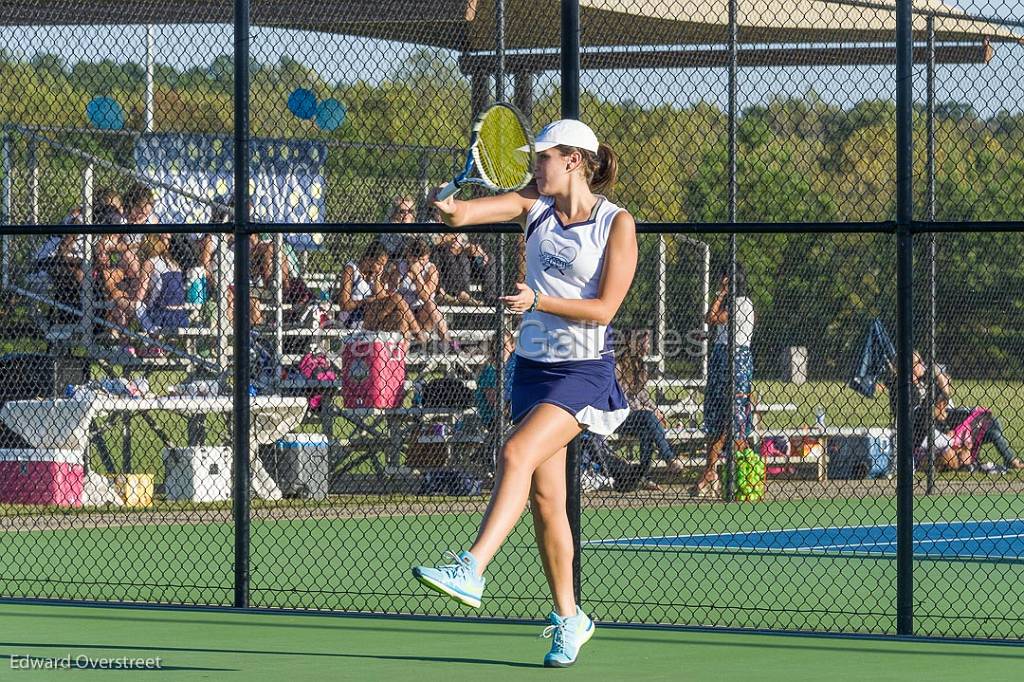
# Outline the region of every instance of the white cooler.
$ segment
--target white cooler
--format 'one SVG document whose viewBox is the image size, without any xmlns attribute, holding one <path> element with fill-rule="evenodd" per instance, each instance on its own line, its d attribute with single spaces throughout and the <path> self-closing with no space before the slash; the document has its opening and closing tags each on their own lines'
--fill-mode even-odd
<svg viewBox="0 0 1024 682">
<path fill-rule="evenodd" d="M 210 502 L 231 500 L 232 494 L 232 452 L 230 447 L 211 447 L 204 446 L 168 449 L 163 452 L 165 475 L 164 489 L 167 500 L 199 502 Z"/>
</svg>

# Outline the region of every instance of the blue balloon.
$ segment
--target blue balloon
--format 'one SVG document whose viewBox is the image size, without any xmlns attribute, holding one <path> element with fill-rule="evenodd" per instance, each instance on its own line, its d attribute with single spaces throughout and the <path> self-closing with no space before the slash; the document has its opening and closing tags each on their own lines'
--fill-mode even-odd
<svg viewBox="0 0 1024 682">
<path fill-rule="evenodd" d="M 125 124 L 125 112 L 115 99 L 107 97 L 96 97 L 87 104 L 86 111 L 89 120 L 93 126 L 100 129 L 115 130 L 123 129 Z"/>
<path fill-rule="evenodd" d="M 303 88 L 296 88 L 290 95 L 288 99 L 288 108 L 294 115 L 301 119 L 311 119 L 317 114 L 317 97 L 311 90 Z"/>
<path fill-rule="evenodd" d="M 316 119 L 316 124 L 322 129 L 328 131 L 332 131 L 341 126 L 345 119 L 346 115 L 346 110 L 343 104 L 334 98 L 330 98 L 321 102 L 317 108 Z"/>
</svg>

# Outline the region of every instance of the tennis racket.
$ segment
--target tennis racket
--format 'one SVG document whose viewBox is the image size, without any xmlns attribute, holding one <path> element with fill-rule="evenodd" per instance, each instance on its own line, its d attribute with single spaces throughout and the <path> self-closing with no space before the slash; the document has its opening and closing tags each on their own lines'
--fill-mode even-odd
<svg viewBox="0 0 1024 682">
<path fill-rule="evenodd" d="M 480 114 L 474 122 L 464 168 L 454 179 L 439 190 L 435 200 L 441 201 L 451 196 L 462 187 L 469 184 L 481 185 L 493 191 L 514 191 L 524 188 L 531 180 L 535 153 L 533 137 L 522 114 L 513 106 L 503 103 L 496 103 Z"/>
</svg>

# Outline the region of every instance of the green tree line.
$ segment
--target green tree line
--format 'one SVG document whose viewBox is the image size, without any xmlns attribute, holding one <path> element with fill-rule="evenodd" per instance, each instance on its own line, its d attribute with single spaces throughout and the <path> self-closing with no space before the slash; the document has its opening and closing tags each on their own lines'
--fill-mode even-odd
<svg viewBox="0 0 1024 682">
<path fill-rule="evenodd" d="M 380 220 L 387 201 L 398 191 L 417 191 L 423 178 L 435 183 L 446 179 L 460 159 L 451 150 L 466 145 L 470 115 L 470 87 L 453 62 L 428 51 L 417 51 L 396 62 L 389 76 L 378 82 L 332 83 L 299 59 L 287 56 L 272 64 L 252 63 L 252 135 L 263 137 L 321 139 L 333 144 L 327 164 L 329 221 Z M 798 97 L 782 96 L 744 110 L 739 121 L 739 221 L 820 223 L 890 220 L 895 214 L 895 105 L 889 100 L 865 100 L 843 109 L 810 92 Z M 781 372 L 781 349 L 791 345 L 809 346 L 813 372 L 833 378 L 847 374 L 869 319 L 881 315 L 893 329 L 895 301 L 895 241 L 890 235 L 809 233 L 741 236 L 738 248 L 758 314 L 757 356 L 767 375 Z M 727 215 L 727 117 L 713 104 L 639 106 L 584 92 L 581 107 L 583 116 L 620 155 L 620 183 L 611 198 L 629 208 L 641 222 L 725 222 Z M 940 358 L 961 376 L 1004 377 L 1023 373 L 1024 240 L 1012 233 L 938 235 L 937 321 Z M 1008 110 L 985 117 L 963 102 L 941 102 L 936 115 L 936 218 L 940 220 L 1021 221 L 1024 207 L 1024 114 Z M 69 63 L 44 52 L 27 61 L 0 55 L 0 123 L 30 126 L 86 127 L 86 102 L 98 95 L 112 96 L 126 108 L 129 129 L 142 127 L 144 75 L 141 65 L 108 60 Z M 220 54 L 204 66 L 183 70 L 159 63 L 154 74 L 156 130 L 228 134 L 232 125 L 232 56 Z M 693 323 L 695 264 L 678 239 L 668 238 L 669 323 L 682 326 Z M 312 88 L 321 98 L 336 97 L 349 109 L 345 125 L 328 134 L 287 111 L 287 95 L 296 87 Z M 77 162 L 56 152 L 39 160 L 51 194 L 42 219 L 56 220 L 75 199 L 78 181 L 70 170 Z M 131 143 L 111 136 L 66 133 L 61 140 L 124 165 L 131 165 Z M 917 216 L 926 216 L 925 115 L 915 111 L 915 196 Z M 652 276 L 641 277 L 622 317 L 630 324 L 652 324 Z M 916 252 L 918 313 L 925 316 L 929 252 L 925 237 L 919 237 Z M 531 120 L 537 125 L 558 117 L 560 93 L 550 88 L 537 94 Z M 724 263 L 728 242 L 721 236 L 697 236 L 711 245 L 714 272 Z M 654 240 L 643 239 L 644 268 L 654 268 Z M 14 138 L 14 158 L 24 160 L 24 138 Z"/>
</svg>

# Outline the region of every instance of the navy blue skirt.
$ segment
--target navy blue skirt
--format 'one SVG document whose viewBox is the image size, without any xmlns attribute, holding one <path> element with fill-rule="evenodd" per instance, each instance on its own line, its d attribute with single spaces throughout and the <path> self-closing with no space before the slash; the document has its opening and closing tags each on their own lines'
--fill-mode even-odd
<svg viewBox="0 0 1024 682">
<path fill-rule="evenodd" d="M 548 403 L 563 408 L 577 419 L 580 425 L 597 434 L 606 435 L 613 433 L 629 414 L 628 402 L 615 376 L 615 358 L 611 353 L 599 359 L 552 362 L 540 362 L 517 355 L 511 390 L 511 411 L 513 423 L 518 423 L 539 403 Z"/>
</svg>

